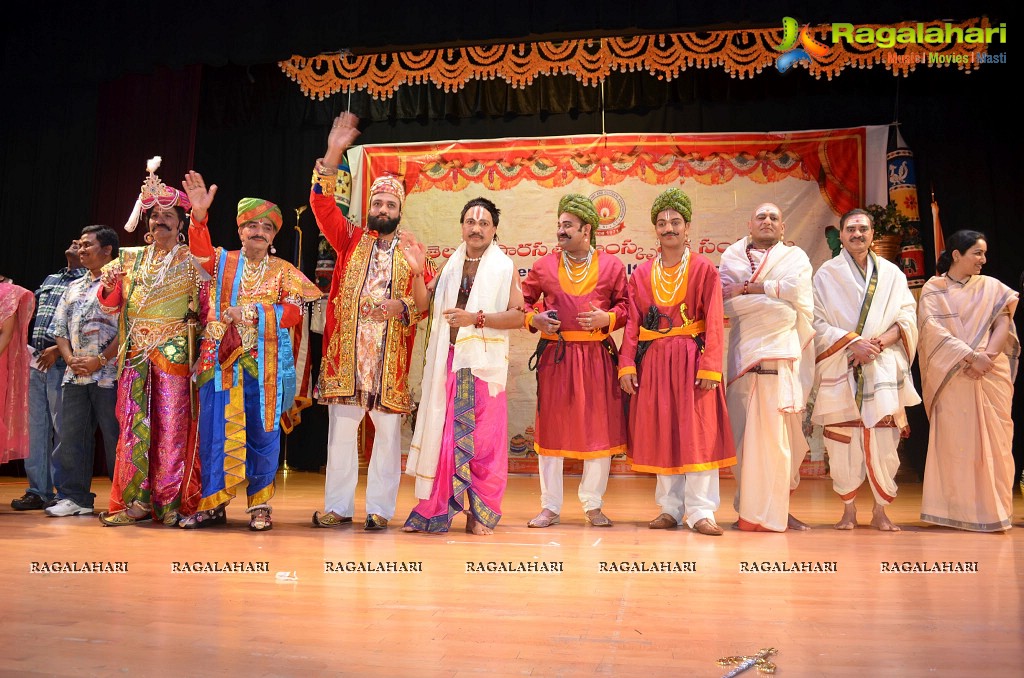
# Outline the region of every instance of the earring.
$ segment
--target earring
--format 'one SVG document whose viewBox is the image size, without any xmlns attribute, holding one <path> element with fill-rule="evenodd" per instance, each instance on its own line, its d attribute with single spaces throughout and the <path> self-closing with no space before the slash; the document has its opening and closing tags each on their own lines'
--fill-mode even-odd
<svg viewBox="0 0 1024 678">
<path fill-rule="evenodd" d="M 276 247 L 272 245 L 271 245 L 269 249 L 270 253 L 272 254 L 276 254 Z"/>
<path fill-rule="evenodd" d="M 152 244 L 154 239 L 152 233 L 148 232 L 144 235 L 144 241 L 148 244 Z"/>
<path fill-rule="evenodd" d="M 178 236 L 177 238 L 179 243 L 184 244 L 185 244 L 186 240 L 185 236 L 183 232 L 179 231 Z"/>
</svg>

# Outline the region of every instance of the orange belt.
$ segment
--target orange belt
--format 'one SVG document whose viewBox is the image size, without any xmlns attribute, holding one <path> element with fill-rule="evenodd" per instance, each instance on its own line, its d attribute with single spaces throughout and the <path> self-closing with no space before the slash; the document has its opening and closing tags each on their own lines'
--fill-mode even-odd
<svg viewBox="0 0 1024 678">
<path fill-rule="evenodd" d="M 705 320 L 698 320 L 688 325 L 680 327 L 674 327 L 664 332 L 651 330 L 641 327 L 639 330 L 639 341 L 649 341 L 676 336 L 693 336 L 705 332 Z"/>
<path fill-rule="evenodd" d="M 561 333 L 561 338 L 565 341 L 585 342 L 590 341 L 595 341 L 599 342 L 604 340 L 608 335 L 603 332 L 577 331 L 565 331 Z M 551 341 L 558 341 L 560 337 L 556 334 L 549 334 L 541 332 L 541 338 Z"/>
</svg>

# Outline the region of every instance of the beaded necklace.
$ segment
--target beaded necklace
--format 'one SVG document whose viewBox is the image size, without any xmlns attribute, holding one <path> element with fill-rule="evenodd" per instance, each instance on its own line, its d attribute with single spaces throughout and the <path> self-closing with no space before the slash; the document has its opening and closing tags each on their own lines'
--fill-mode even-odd
<svg viewBox="0 0 1024 678">
<path fill-rule="evenodd" d="M 673 305 L 676 297 L 686 278 L 689 255 L 689 249 L 685 248 L 680 263 L 668 269 L 664 265 L 660 254 L 652 266 L 652 289 L 657 303 L 662 306 Z"/>
<path fill-rule="evenodd" d="M 252 264 L 243 254 L 243 270 L 240 287 L 240 296 L 247 297 L 253 297 L 262 284 L 269 265 L 269 255 L 265 255 L 258 264 Z"/>
<path fill-rule="evenodd" d="M 589 274 L 593 258 L 594 249 L 590 248 L 587 254 L 583 257 L 577 258 L 565 251 L 563 251 L 562 263 L 567 277 L 571 284 L 577 286 L 585 280 Z"/>
</svg>

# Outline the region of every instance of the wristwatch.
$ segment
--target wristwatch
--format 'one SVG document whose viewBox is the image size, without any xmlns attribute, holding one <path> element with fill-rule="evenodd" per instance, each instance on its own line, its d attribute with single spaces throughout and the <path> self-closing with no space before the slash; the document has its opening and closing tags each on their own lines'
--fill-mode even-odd
<svg viewBox="0 0 1024 678">
<path fill-rule="evenodd" d="M 108 360 L 105 355 L 102 353 L 97 356 L 99 362 L 101 366 L 102 367 L 107 365 Z"/>
</svg>

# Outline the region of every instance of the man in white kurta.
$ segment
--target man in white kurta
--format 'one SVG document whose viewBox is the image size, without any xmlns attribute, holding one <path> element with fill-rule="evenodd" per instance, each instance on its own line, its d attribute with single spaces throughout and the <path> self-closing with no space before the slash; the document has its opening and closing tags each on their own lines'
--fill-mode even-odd
<svg viewBox="0 0 1024 678">
<path fill-rule="evenodd" d="M 780 207 L 770 203 L 757 206 L 748 223 L 749 236 L 731 245 L 722 255 L 719 271 L 723 286 L 724 309 L 730 323 L 726 396 L 738 460 L 734 473 L 738 484 L 734 505 L 739 515 L 739 530 L 784 532 L 788 527 L 802 530 L 808 527 L 788 514 L 790 493 L 797 488 L 801 463 L 809 448 L 802 432 L 802 414 L 814 377 L 812 266 L 802 249 L 781 243 L 785 227 Z"/>
<path fill-rule="evenodd" d="M 816 331 L 816 381 L 818 389 L 811 421 L 823 426 L 834 489 L 844 501 L 844 513 L 836 529 L 853 529 L 856 525 L 855 494 L 866 478 L 875 500 L 871 526 L 884 531 L 900 530 L 886 515 L 884 507 L 893 501 L 897 491 L 895 477 L 899 464 L 897 448 L 902 433 L 908 433 L 905 408 L 922 402 L 912 383 L 910 368 L 917 346 L 916 305 L 901 269 L 870 251 L 873 234 L 872 218 L 864 210 L 854 209 L 840 219 L 841 254 L 822 265 L 814 276 L 814 327 Z"/>
</svg>

